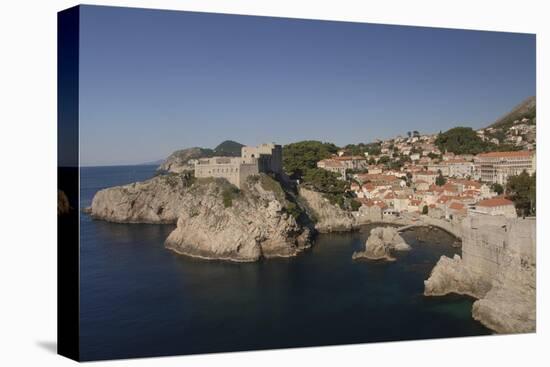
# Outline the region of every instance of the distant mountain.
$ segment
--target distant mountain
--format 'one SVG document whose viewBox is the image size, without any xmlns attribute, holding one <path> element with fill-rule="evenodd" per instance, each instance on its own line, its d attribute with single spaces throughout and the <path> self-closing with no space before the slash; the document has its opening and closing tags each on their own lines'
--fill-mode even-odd
<svg viewBox="0 0 550 367">
<path fill-rule="evenodd" d="M 214 152 L 218 155 L 227 156 L 240 156 L 241 154 L 241 149 L 244 145 L 234 141 L 230 140 L 226 140 L 214 148 Z"/>
<path fill-rule="evenodd" d="M 509 112 L 495 121 L 495 122 L 487 127 L 507 129 L 512 125 L 515 120 L 520 120 L 524 118 L 532 119 L 536 117 L 536 96 L 531 96 L 515 107 Z"/>
<path fill-rule="evenodd" d="M 189 171 L 194 169 L 194 164 L 189 163 L 189 160 L 217 156 L 241 156 L 241 147 L 244 145 L 234 141 L 226 140 L 213 149 L 207 148 L 195 147 L 178 150 L 174 152 L 165 160 L 163 160 L 157 170 L 162 171 L 178 173 Z"/>
<path fill-rule="evenodd" d="M 158 165 L 162 164 L 165 160 L 166 159 L 161 159 L 153 161 L 152 161 L 135 164 L 139 166 Z"/>
</svg>

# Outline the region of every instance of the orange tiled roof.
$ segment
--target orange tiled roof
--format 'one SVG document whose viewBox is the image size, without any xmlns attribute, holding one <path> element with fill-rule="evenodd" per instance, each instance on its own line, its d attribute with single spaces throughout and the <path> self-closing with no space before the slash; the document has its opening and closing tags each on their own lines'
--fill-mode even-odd
<svg viewBox="0 0 550 367">
<path fill-rule="evenodd" d="M 528 157 L 532 156 L 533 152 L 529 151 L 510 151 L 508 152 L 492 152 L 479 154 L 475 157 L 486 158 L 507 158 L 518 157 L 516 158 L 523 157 Z"/>
<path fill-rule="evenodd" d="M 482 200 L 477 204 L 478 206 L 487 207 L 495 207 L 500 206 L 513 205 L 513 202 L 509 200 L 502 197 L 496 197 L 494 198 Z"/>
<path fill-rule="evenodd" d="M 338 161 L 361 160 L 366 160 L 366 157 L 362 156 L 339 156 L 331 158 Z"/>
<path fill-rule="evenodd" d="M 464 204 L 458 202 L 454 202 L 450 204 L 449 208 L 455 210 L 460 210 L 464 209 Z"/>
<path fill-rule="evenodd" d="M 325 166 L 326 167 L 339 168 L 343 168 L 344 167 L 342 163 L 333 159 L 326 159 L 321 161 Z"/>
</svg>

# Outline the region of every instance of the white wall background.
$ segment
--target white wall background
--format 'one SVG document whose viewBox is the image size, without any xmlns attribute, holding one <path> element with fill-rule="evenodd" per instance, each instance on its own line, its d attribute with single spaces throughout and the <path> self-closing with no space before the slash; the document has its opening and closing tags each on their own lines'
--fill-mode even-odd
<svg viewBox="0 0 550 367">
<path fill-rule="evenodd" d="M 0 366 L 68 365 L 72 362 L 53 353 L 56 337 L 56 11 L 78 4 L 72 1 L 53 0 L 32 2 L 11 0 L 2 2 L 0 14 L 0 157 L 2 164 L 0 186 Z M 99 4 L 336 20 L 537 33 L 538 119 L 538 205 L 538 333 L 534 335 L 484 337 L 299 349 L 290 350 L 102 362 L 93 365 L 180 366 L 241 366 L 317 365 L 321 366 L 382 365 L 462 366 L 466 365 L 533 366 L 548 363 L 548 328 L 549 230 L 540 219 L 545 217 L 548 224 L 548 170 L 545 166 L 545 159 L 550 159 L 547 146 L 548 135 L 548 85 L 550 70 L 550 36 L 545 1 L 477 1 L 467 0 L 339 1 L 258 0 L 120 1 L 87 1 L 87 4 Z"/>
</svg>

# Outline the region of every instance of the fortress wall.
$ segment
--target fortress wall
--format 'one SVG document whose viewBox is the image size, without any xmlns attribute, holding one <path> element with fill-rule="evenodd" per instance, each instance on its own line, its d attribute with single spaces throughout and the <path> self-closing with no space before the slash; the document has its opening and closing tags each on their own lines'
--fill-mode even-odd
<svg viewBox="0 0 550 367">
<path fill-rule="evenodd" d="M 223 159 L 228 161 L 228 163 L 216 163 L 216 158 L 212 158 L 208 160 L 209 164 L 195 164 L 195 177 L 200 178 L 214 177 L 225 178 L 231 183 L 239 187 L 240 179 L 240 164 L 239 159 Z"/>
<path fill-rule="evenodd" d="M 256 163 L 242 163 L 240 164 L 240 168 L 237 187 L 239 187 L 246 182 L 247 177 L 258 174 L 259 173 L 258 164 Z"/>
<path fill-rule="evenodd" d="M 465 267 L 481 275 L 494 279 L 502 266 L 511 262 L 518 262 L 525 261 L 535 265 L 536 259 L 536 232 L 534 219 L 511 219 L 500 216 L 485 216 L 467 217 L 462 223 L 462 256 Z"/>
</svg>

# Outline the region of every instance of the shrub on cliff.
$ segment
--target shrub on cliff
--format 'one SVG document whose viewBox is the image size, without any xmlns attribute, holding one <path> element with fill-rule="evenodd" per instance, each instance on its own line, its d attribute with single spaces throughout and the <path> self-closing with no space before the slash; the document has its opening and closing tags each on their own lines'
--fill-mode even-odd
<svg viewBox="0 0 550 367">
<path fill-rule="evenodd" d="M 222 191 L 222 196 L 224 207 L 227 208 L 231 207 L 233 201 L 237 196 L 240 192 L 240 190 L 234 186 L 232 185 L 227 187 Z"/>
</svg>

